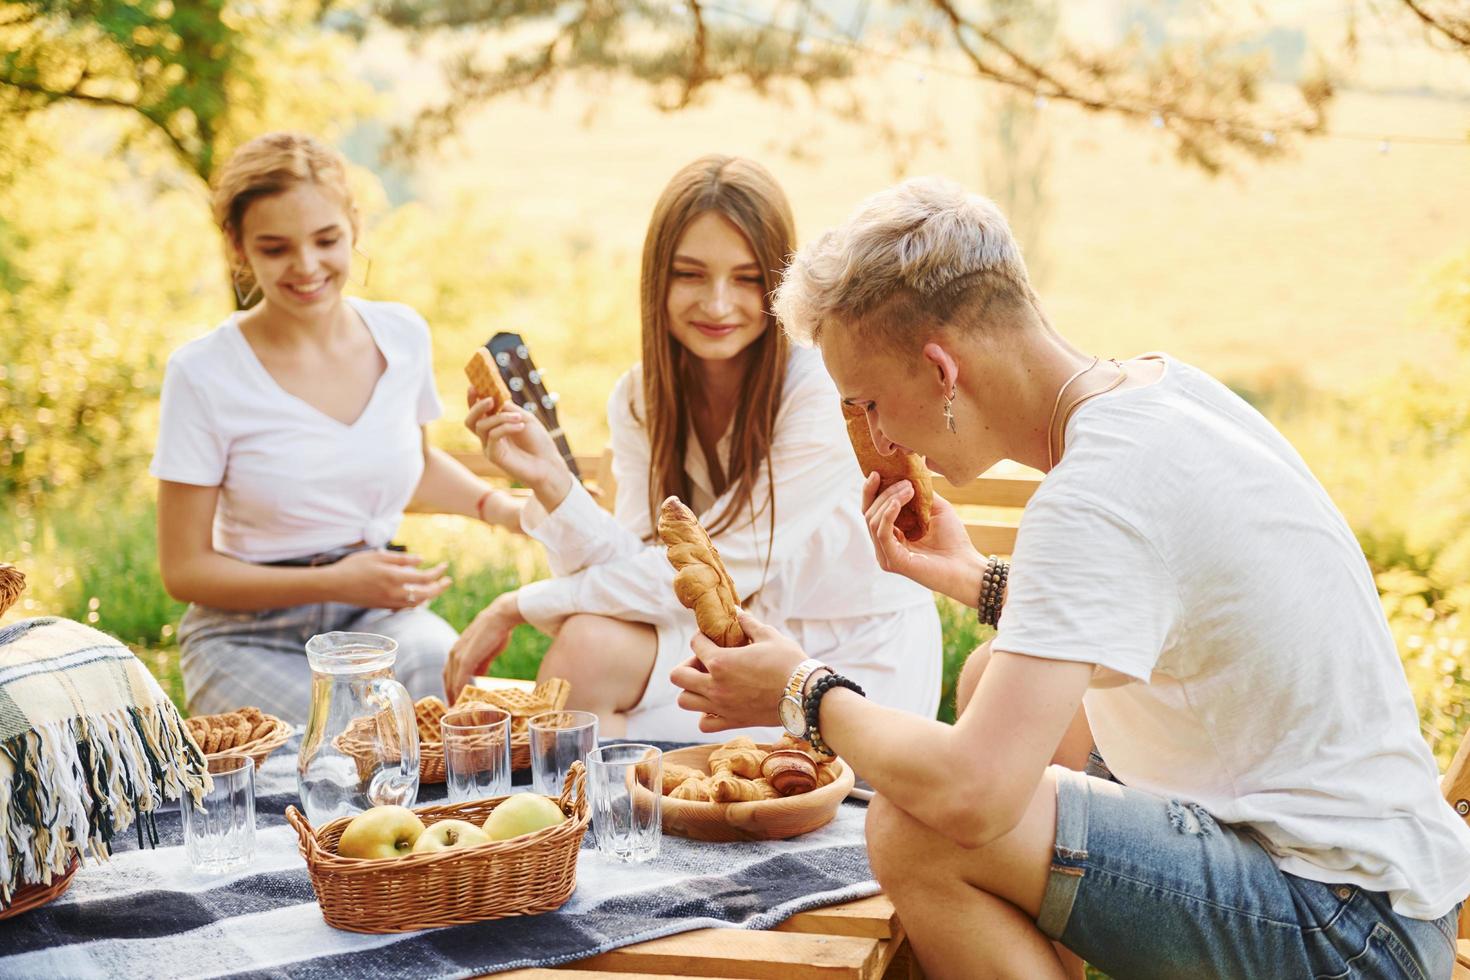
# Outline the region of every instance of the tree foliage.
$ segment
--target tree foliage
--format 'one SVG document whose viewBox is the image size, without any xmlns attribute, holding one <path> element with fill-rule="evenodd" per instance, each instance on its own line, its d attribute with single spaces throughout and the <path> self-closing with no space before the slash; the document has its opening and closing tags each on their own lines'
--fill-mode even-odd
<svg viewBox="0 0 1470 980">
<path fill-rule="evenodd" d="M 763 94 L 841 90 L 834 107 L 851 118 L 865 118 L 864 95 L 854 82 L 856 61 L 935 59 L 952 70 L 1040 100 L 1052 100 L 1142 121 L 1166 130 L 1181 158 L 1213 172 L 1238 157 L 1269 157 L 1281 152 L 1289 135 L 1320 132 L 1333 89 L 1322 71 L 1302 79 L 1290 100 L 1266 99 L 1269 58 L 1240 48 L 1238 35 L 1224 29 L 1207 31 L 1185 42 L 1149 48 L 1135 34 L 1117 45 L 1087 45 L 1058 32 L 1041 48 L 1030 43 L 1035 21 L 1056 16 L 1049 0 L 995 0 L 981 5 L 942 0 L 891 0 L 876 27 L 843 21 L 833 0 L 790 0 L 786 3 L 750 4 L 700 0 L 387 0 L 374 10 L 391 25 L 460 43 L 444 65 L 450 93 L 399 132 L 396 148 L 406 153 L 451 134 L 464 111 L 506 93 L 552 84 L 567 74 L 621 74 L 647 83 L 659 105 L 670 110 L 688 106 L 714 85 L 739 83 Z M 494 46 L 482 43 L 487 32 L 498 39 Z"/>
</svg>

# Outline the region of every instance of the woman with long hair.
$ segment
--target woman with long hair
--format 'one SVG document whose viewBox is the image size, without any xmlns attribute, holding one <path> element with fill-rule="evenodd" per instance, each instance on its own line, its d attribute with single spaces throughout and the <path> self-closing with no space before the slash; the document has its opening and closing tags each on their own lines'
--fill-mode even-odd
<svg viewBox="0 0 1470 980">
<path fill-rule="evenodd" d="M 160 480 L 158 506 L 160 567 L 167 591 L 190 605 L 180 625 L 181 668 L 189 711 L 211 713 L 250 705 L 299 724 L 307 718 L 311 676 L 303 645 L 314 634 L 337 629 L 388 635 L 399 643 L 395 674 L 416 697 L 436 692 L 455 631 L 425 606 L 451 584 L 442 567 L 421 568 L 419 558 L 386 548 L 411 498 L 427 509 L 514 527 L 517 505 L 427 442 L 422 427 L 443 412 L 432 379 L 429 327 L 415 311 L 400 304 L 346 298 L 343 293 L 360 227 L 341 156 L 311 136 L 273 132 L 243 144 L 221 170 L 212 199 L 243 308 L 209 333 L 173 352 L 164 377 L 158 445 L 150 471 Z"/>
<path fill-rule="evenodd" d="M 555 636 L 539 674 L 569 679 L 573 705 L 598 713 L 603 733 L 666 738 L 697 738 L 697 719 L 678 709 L 668 675 L 688 654 L 696 623 L 673 595 L 671 566 L 654 534 L 657 507 L 674 494 L 701 516 L 730 573 L 742 602 L 865 682 L 879 701 L 932 716 L 937 708 L 941 678 L 941 633 L 931 592 L 878 568 L 861 514 L 862 476 L 853 458 L 835 388 L 814 352 L 791 349 L 767 302 L 795 245 L 794 223 L 786 197 L 768 170 L 746 159 L 707 155 L 676 173 L 655 206 L 644 243 L 641 277 L 642 361 L 622 376 L 607 403 L 617 491 L 614 516 L 603 511 L 569 473 L 544 430 L 519 409 L 490 414 L 488 399 L 475 402 L 465 423 L 481 437 L 487 456 L 534 492 L 521 517 L 525 531 L 545 544 L 555 577 L 500 596 L 476 618 L 452 652 L 444 679 L 450 696 L 499 654 L 514 626 L 527 622 Z"/>
</svg>

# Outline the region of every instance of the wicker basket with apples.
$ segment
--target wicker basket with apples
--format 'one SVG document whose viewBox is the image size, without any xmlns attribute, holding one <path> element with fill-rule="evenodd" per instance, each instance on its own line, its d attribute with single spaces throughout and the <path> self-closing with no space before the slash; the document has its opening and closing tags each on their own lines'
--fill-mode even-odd
<svg viewBox="0 0 1470 980">
<path fill-rule="evenodd" d="M 293 805 L 285 816 L 299 837 L 299 846 L 326 922 L 336 928 L 363 933 L 394 933 L 551 911 L 565 903 L 575 889 L 578 852 L 589 822 L 583 766 L 574 762 L 558 799 L 526 793 L 462 803 L 414 808 L 383 806 L 315 828 Z"/>
</svg>

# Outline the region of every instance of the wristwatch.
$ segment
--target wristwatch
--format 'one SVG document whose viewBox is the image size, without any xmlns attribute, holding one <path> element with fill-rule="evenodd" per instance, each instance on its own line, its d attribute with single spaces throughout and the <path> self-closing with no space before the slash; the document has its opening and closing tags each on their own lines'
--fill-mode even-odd
<svg viewBox="0 0 1470 980">
<path fill-rule="evenodd" d="M 825 668 L 824 664 L 814 659 L 806 659 L 791 674 L 778 707 L 781 722 L 786 731 L 796 738 L 805 738 L 807 730 L 804 701 L 804 686 L 811 673 L 820 668 Z"/>
</svg>

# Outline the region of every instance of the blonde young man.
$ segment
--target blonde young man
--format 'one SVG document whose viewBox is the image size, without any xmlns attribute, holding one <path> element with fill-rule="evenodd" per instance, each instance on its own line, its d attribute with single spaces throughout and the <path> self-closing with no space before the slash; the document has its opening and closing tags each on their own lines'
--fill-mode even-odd
<svg viewBox="0 0 1470 980">
<path fill-rule="evenodd" d="M 960 682 L 961 715 L 953 727 L 878 706 L 809 661 L 793 641 L 750 619 L 754 646 L 726 652 L 696 637 L 693 658 L 673 673 L 683 707 L 705 714 L 705 729 L 783 722 L 838 751 L 878 789 L 867 818 L 871 866 L 896 906 L 930 977 L 1080 977 L 1079 956 L 1116 977 L 1450 977 L 1457 906 L 1470 890 L 1470 832 L 1438 795 L 1436 774 L 1364 557 L 1346 523 L 1298 455 L 1264 418 L 1205 373 L 1160 353 L 1114 363 L 1078 351 L 1045 320 L 1006 222 L 991 202 L 946 181 L 911 180 L 868 199 L 848 222 L 798 253 L 779 292 L 776 310 L 795 341 L 818 346 L 845 402 L 865 409 L 879 451 L 916 451 L 951 481 L 962 484 L 1007 458 L 1047 473 L 1021 521 L 1012 571 L 974 552 L 954 511 L 936 498 L 934 527 L 924 540 L 907 544 L 892 524 L 911 487 L 867 488 L 863 501 L 881 565 L 999 618 L 996 638 L 969 660 Z M 1093 743 L 1107 766 L 1082 771 Z"/>
</svg>

